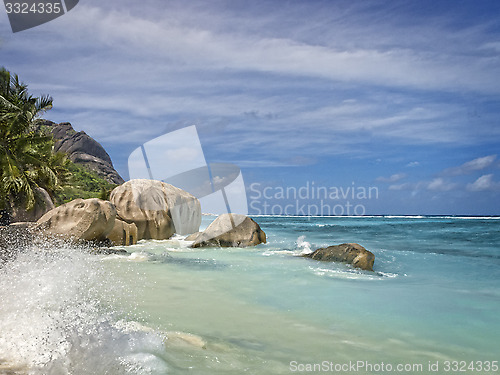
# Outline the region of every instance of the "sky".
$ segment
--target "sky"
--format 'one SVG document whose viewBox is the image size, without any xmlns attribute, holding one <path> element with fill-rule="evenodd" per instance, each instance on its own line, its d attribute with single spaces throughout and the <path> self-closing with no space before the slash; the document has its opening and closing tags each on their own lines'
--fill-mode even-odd
<svg viewBox="0 0 500 375">
<path fill-rule="evenodd" d="M 273 0 L 261 1 L 81 0 L 73 10 L 51 22 L 13 34 L 5 10 L 0 11 L 0 64 L 21 77 L 34 95 L 49 94 L 54 98 L 54 108 L 43 116 L 55 122 L 71 122 L 76 131 L 84 131 L 105 146 L 120 174 L 128 179 L 128 156 L 144 143 L 175 130 L 196 124 L 205 159 L 210 163 L 231 163 L 241 167 L 251 214 L 438 215 L 500 215 L 500 1 L 411 1 Z"/>
</svg>

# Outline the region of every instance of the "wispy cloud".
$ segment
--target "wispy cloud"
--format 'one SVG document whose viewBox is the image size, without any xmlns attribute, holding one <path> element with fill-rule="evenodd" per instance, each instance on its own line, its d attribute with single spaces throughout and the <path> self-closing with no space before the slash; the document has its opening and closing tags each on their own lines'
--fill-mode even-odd
<svg viewBox="0 0 500 375">
<path fill-rule="evenodd" d="M 346 82 L 356 81 L 376 85 L 432 90 L 447 90 L 464 89 L 498 93 L 500 89 L 489 77 L 500 74 L 500 68 L 487 56 L 477 55 L 470 57 L 460 51 L 460 46 L 470 51 L 470 45 L 462 43 L 448 31 L 435 25 L 418 31 L 428 34 L 432 32 L 459 44 L 455 50 L 440 50 L 418 49 L 409 41 L 403 44 L 397 34 L 390 39 L 390 24 L 384 28 L 382 24 L 365 25 L 330 22 L 321 26 L 331 35 L 349 34 L 350 30 L 355 30 L 359 41 L 354 45 L 344 38 L 338 38 L 335 44 L 311 42 L 304 38 L 294 38 L 292 33 L 287 37 L 275 26 L 286 24 L 278 12 L 275 17 L 267 16 L 264 23 L 270 27 L 271 33 L 255 34 L 246 21 L 234 29 L 235 25 L 224 18 L 224 14 L 209 13 L 211 17 L 217 17 L 219 25 L 215 27 L 205 22 L 206 12 L 185 14 L 194 11 L 192 7 L 171 13 L 166 9 L 162 12 L 159 7 L 155 15 L 131 11 L 135 7 L 130 4 L 120 10 L 106 11 L 91 3 L 81 5 L 75 14 L 60 20 L 65 27 L 53 30 L 66 39 L 91 29 L 93 39 L 116 50 L 148 53 L 152 58 L 162 58 L 191 69 L 218 69 L 227 68 L 242 71 L 255 71 L 323 78 Z M 474 38 L 469 32 L 481 33 L 481 30 L 469 30 L 468 39 Z M 363 30 L 368 31 L 362 40 L 359 32 Z M 381 34 L 385 44 L 376 41 Z M 359 21 L 358 17 L 351 16 L 354 21 Z M 176 17 L 186 22 L 180 24 Z"/>
<path fill-rule="evenodd" d="M 483 157 L 476 158 L 456 167 L 447 168 L 439 173 L 438 176 L 431 180 L 396 184 L 400 180 L 407 177 L 407 174 L 401 173 L 395 174 L 388 177 L 378 177 L 376 181 L 381 182 L 392 183 L 388 188 L 395 191 L 404 190 L 416 191 L 420 190 L 439 191 L 444 192 L 454 190 L 460 187 L 459 183 L 450 180 L 450 178 L 469 174 L 483 170 L 493 165 L 498 155 L 494 154 Z M 480 177 L 474 182 L 466 185 L 466 191 L 475 191 L 492 190 L 497 189 L 500 184 L 493 181 L 493 174 L 488 174 Z M 413 165 L 413 163 L 409 163 L 408 165 Z"/>
<path fill-rule="evenodd" d="M 284 136 L 300 136 L 301 145 L 297 144 L 296 152 L 312 147 L 325 154 L 353 153 L 356 148 L 348 147 L 371 138 L 414 144 L 440 143 L 459 144 L 472 142 L 480 136 L 485 139 L 499 136 L 492 128 L 472 130 L 462 115 L 464 106 L 438 98 L 423 101 L 420 93 L 460 90 L 490 93 L 500 90 L 491 78 L 500 75 L 500 68 L 484 50 L 491 51 L 494 40 L 484 28 L 472 27 L 451 31 L 437 18 L 431 22 L 401 26 L 398 22 L 388 22 L 384 12 L 397 12 L 391 7 L 374 12 L 374 8 L 348 2 L 310 6 L 300 2 L 276 12 L 276 5 L 257 3 L 244 7 L 214 2 L 172 2 L 167 6 L 157 0 L 145 5 L 129 1 L 104 3 L 90 0 L 64 17 L 43 26 L 43 33 L 28 30 L 26 37 L 8 45 L 8 54 L 15 56 L 30 49 L 31 58 L 17 61 L 28 80 L 54 96 L 56 106 L 74 114 L 82 122 L 74 125 L 100 137 L 105 131 L 95 117 L 113 117 L 122 130 L 118 136 L 104 135 L 110 142 L 120 143 L 131 138 L 123 135 L 147 124 L 150 133 L 160 132 L 167 123 L 198 120 L 199 126 L 216 121 L 231 123 L 225 130 L 241 137 L 246 126 L 266 135 L 266 142 L 258 143 L 250 137 L 245 143 L 255 151 L 272 143 L 277 157 L 285 158 L 292 145 L 281 142 Z M 31 61 L 44 60 L 44 71 L 33 69 Z M 333 149 L 317 139 L 334 139 L 339 146 Z M 435 46 L 426 36 L 441 35 Z M 362 152 L 371 151 L 368 144 Z M 310 22 L 303 22 L 306 13 Z M 268 131 L 271 126 L 280 131 Z"/>
<path fill-rule="evenodd" d="M 453 182 L 447 181 L 445 179 L 441 178 L 435 178 L 426 185 L 427 190 L 438 191 L 449 191 L 454 189 L 457 188 L 458 184 Z"/>
<path fill-rule="evenodd" d="M 273 1 L 183 1 L 87 0 L 66 15 L 35 29 L 13 35 L 6 24 L 0 24 L 2 63 L 26 80 L 35 94 L 45 93 L 53 95 L 55 108 L 46 115 L 51 121 L 71 121 L 77 130 L 83 130 L 104 144 L 116 163 L 125 169 L 128 153 L 144 142 L 181 127 L 196 124 L 208 160 L 234 162 L 244 168 L 268 169 L 266 177 L 294 166 L 320 173 L 338 167 L 337 178 L 351 165 L 359 174 L 386 185 L 391 192 L 404 191 L 441 195 L 455 191 L 486 191 L 496 186 L 494 177 L 489 175 L 498 162 L 495 152 L 500 141 L 499 114 L 500 90 L 499 39 L 496 15 L 480 9 L 472 2 L 462 2 L 450 12 L 438 7 L 428 9 L 413 2 L 292 1 L 285 6 Z M 460 176 L 473 174 L 483 175 L 473 183 Z"/>
<path fill-rule="evenodd" d="M 441 176 L 456 176 L 468 174 L 479 171 L 491 166 L 494 162 L 497 156 L 495 153 L 494 155 L 490 155 L 482 157 L 477 158 L 467 162 L 457 167 L 448 168 L 441 172 Z"/>
<path fill-rule="evenodd" d="M 476 180 L 472 183 L 467 184 L 466 188 L 467 190 L 472 192 L 489 191 L 496 191 L 500 190 L 500 181 L 494 181 L 493 178 L 493 174 L 486 174 L 488 175 L 483 175 Z"/>
<path fill-rule="evenodd" d="M 398 174 L 394 174 L 388 177 L 385 177 L 381 176 L 377 178 L 376 179 L 377 182 L 390 183 L 394 183 L 403 179 L 408 175 L 404 173 L 396 173 Z"/>
<path fill-rule="evenodd" d="M 393 184 L 389 186 L 389 190 L 398 191 L 408 190 L 409 191 L 421 191 L 425 190 L 439 192 L 445 192 L 457 189 L 460 185 L 457 183 L 440 178 L 435 178 L 435 179 L 428 181 L 409 182 L 398 184 Z"/>
<path fill-rule="evenodd" d="M 388 189 L 391 190 L 395 191 L 408 190 L 415 190 L 417 185 L 412 183 L 407 182 L 409 183 L 396 184 L 390 185 Z"/>
</svg>

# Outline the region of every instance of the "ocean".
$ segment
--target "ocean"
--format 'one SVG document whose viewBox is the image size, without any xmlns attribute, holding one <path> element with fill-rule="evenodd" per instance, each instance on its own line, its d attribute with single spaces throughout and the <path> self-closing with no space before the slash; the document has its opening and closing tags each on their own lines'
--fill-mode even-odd
<svg viewBox="0 0 500 375">
<path fill-rule="evenodd" d="M 342 374 L 423 373 L 498 374 L 500 318 L 500 217 L 302 217 L 261 216 L 253 218 L 267 234 L 268 242 L 252 248 L 191 248 L 181 235 L 165 241 L 144 241 L 124 249 L 129 255 L 92 255 L 68 245 L 48 243 L 20 254 L 0 269 L 0 374 L 265 374 L 322 373 Z M 374 272 L 361 271 L 344 264 L 320 262 L 298 256 L 317 248 L 347 242 L 357 242 L 375 254 Z M 202 230 L 215 218 L 203 216 Z"/>
</svg>

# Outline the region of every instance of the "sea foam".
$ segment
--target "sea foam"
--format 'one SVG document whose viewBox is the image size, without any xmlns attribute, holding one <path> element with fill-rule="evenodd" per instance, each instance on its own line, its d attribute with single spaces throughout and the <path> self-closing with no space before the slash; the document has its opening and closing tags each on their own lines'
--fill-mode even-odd
<svg viewBox="0 0 500 375">
<path fill-rule="evenodd" d="M 0 346 L 1 360 L 8 363 L 11 368 L 23 368 L 30 374 L 89 374 L 93 373 L 120 374 L 137 374 L 166 373 L 169 367 L 161 358 L 164 349 L 160 335 L 143 330 L 124 330 L 121 322 L 128 317 L 113 304 L 124 290 L 123 284 L 102 266 L 101 257 L 89 255 L 80 249 L 65 246 L 56 248 L 33 248 L 19 254 L 16 259 L 9 262 L 0 270 Z"/>
<path fill-rule="evenodd" d="M 311 244 L 307 241 L 305 241 L 306 236 L 304 235 L 298 237 L 296 242 L 299 249 L 301 250 L 299 255 L 303 255 L 312 253 Z"/>
</svg>

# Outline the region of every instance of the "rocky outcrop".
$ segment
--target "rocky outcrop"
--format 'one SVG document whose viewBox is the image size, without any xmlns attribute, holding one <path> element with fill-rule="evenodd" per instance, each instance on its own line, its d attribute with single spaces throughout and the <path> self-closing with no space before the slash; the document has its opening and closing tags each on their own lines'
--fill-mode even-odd
<svg viewBox="0 0 500 375">
<path fill-rule="evenodd" d="M 266 243 L 266 235 L 255 221 L 245 215 L 233 214 L 221 214 L 201 233 L 190 238 L 195 241 L 191 246 L 195 248 L 200 247 L 214 246 L 227 247 L 243 247 L 254 246 L 262 243 Z"/>
<path fill-rule="evenodd" d="M 51 210 L 55 207 L 53 202 L 50 196 L 46 190 L 39 187 L 34 187 L 34 193 L 37 198 L 34 207 L 30 210 L 26 210 L 26 200 L 22 199 L 20 202 L 13 199 L 11 201 L 12 212 L 10 213 L 12 222 L 35 222 L 39 219 L 46 213 Z"/>
<path fill-rule="evenodd" d="M 192 195 L 174 186 L 160 181 L 143 179 L 133 179 L 112 190 L 110 201 L 115 205 L 119 219 L 127 223 L 134 223 L 137 228 L 137 239 L 169 239 L 174 233 L 187 234 L 198 231 L 201 221 L 201 209 L 200 202 Z"/>
<path fill-rule="evenodd" d="M 114 226 L 116 215 L 116 209 L 110 202 L 101 200 L 96 198 L 90 199 L 77 199 L 56 208 L 48 212 L 39 219 L 35 227 L 37 231 L 41 230 L 48 234 L 54 235 L 78 241 L 104 241 Z"/>
<path fill-rule="evenodd" d="M 96 141 L 85 133 L 84 131 L 76 132 L 70 123 L 66 122 L 58 124 L 47 120 L 41 120 L 37 122 L 37 129 L 48 129 L 52 134 L 55 141 L 54 152 L 63 152 L 67 154 L 69 159 L 74 162 L 96 172 L 101 177 L 113 184 L 122 184 L 124 181 L 114 168 L 110 157 L 103 147 Z"/>
<path fill-rule="evenodd" d="M 373 267 L 375 258 L 375 255 L 360 245 L 355 243 L 346 243 L 338 245 L 330 246 L 326 248 L 320 248 L 309 254 L 303 256 L 320 261 L 331 261 L 347 263 L 364 270 L 373 271 Z"/>
<path fill-rule="evenodd" d="M 118 246 L 124 246 L 133 245 L 137 243 L 137 226 L 133 223 L 129 224 L 119 219 L 115 219 L 114 227 L 107 237 L 112 243 L 113 245 Z"/>
</svg>

